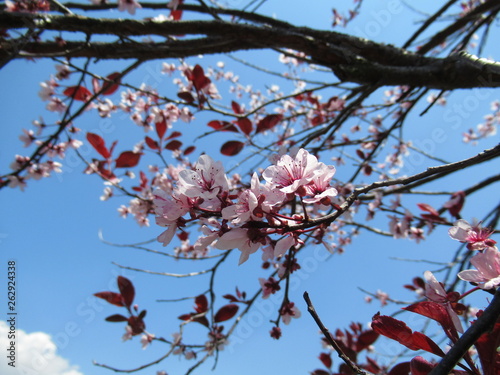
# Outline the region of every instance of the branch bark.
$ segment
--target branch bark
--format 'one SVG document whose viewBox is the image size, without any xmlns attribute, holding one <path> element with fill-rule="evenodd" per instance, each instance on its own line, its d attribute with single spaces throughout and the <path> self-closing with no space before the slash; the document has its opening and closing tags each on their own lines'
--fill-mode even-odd
<svg viewBox="0 0 500 375">
<path fill-rule="evenodd" d="M 341 81 L 364 84 L 389 85 L 406 85 L 446 90 L 481 87 L 500 87 L 500 63 L 463 53 L 441 58 L 428 57 L 399 48 L 340 33 L 293 26 L 285 22 L 256 24 L 227 22 L 219 20 L 209 21 L 165 21 L 118 19 L 102 19 L 73 15 L 55 15 L 0 12 L 0 23 L 7 29 L 49 30 L 87 35 L 105 35 L 109 41 L 67 41 L 65 45 L 51 41 L 39 41 L 23 42 L 21 51 L 17 39 L 0 40 L 0 59 L 15 58 L 43 58 L 58 57 L 75 58 L 80 57 L 104 59 L 135 59 L 148 60 L 185 57 L 207 54 L 227 53 L 245 50 L 278 49 L 291 49 L 305 54 L 317 64 L 330 68 Z M 150 43 L 135 41 L 129 38 L 150 36 L 156 40 Z M 180 40 L 177 35 L 185 35 Z M 166 39 L 158 42 L 158 37 Z"/>
</svg>

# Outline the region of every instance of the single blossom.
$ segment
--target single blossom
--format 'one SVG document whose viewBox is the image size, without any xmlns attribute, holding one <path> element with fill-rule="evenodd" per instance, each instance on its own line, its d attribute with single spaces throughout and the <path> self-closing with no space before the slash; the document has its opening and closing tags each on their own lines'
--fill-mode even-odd
<svg viewBox="0 0 500 375">
<path fill-rule="evenodd" d="M 286 154 L 279 159 L 276 164 L 265 169 L 263 173 L 263 178 L 269 183 L 278 187 L 283 193 L 297 193 L 302 196 L 306 194 L 303 187 L 311 182 L 318 172 L 318 161 L 316 157 L 304 149 L 300 149 L 294 159 Z"/>
<path fill-rule="evenodd" d="M 312 196 L 312 198 L 307 198 L 303 199 L 303 203 L 320 203 L 326 205 L 330 205 L 335 196 L 337 196 L 338 193 L 336 189 L 330 186 L 330 182 L 336 170 L 334 166 L 328 166 L 323 163 L 318 163 L 317 174 L 313 178 L 310 183 L 305 186 L 306 194 L 308 196 Z"/>
<path fill-rule="evenodd" d="M 467 248 L 472 251 L 477 250 L 482 250 L 489 247 L 494 247 L 497 242 L 488 237 L 494 232 L 487 228 L 483 228 L 478 224 L 470 225 L 466 220 L 460 219 L 454 223 L 454 226 L 450 228 L 448 232 L 450 237 L 455 240 L 459 241 L 463 243 L 467 243 Z"/>
<path fill-rule="evenodd" d="M 287 325 L 290 323 L 292 318 L 298 318 L 302 315 L 301 314 L 300 310 L 297 308 L 293 302 L 288 302 L 290 303 L 286 303 L 281 309 L 280 312 L 283 323 Z"/>
<path fill-rule="evenodd" d="M 477 269 L 465 270 L 458 273 L 458 277 L 463 280 L 468 282 L 477 283 L 480 288 L 487 289 L 495 288 L 500 286 L 500 253 L 496 247 L 487 247 L 484 251 L 477 254 L 471 258 L 470 263 Z"/>
<path fill-rule="evenodd" d="M 178 193 L 193 198 L 200 198 L 206 202 L 204 208 L 216 209 L 220 208 L 220 198 L 227 194 L 229 189 L 229 183 L 222 164 L 220 161 L 216 162 L 207 155 L 201 155 L 196 164 L 194 170 L 182 170 L 179 175 Z"/>
</svg>

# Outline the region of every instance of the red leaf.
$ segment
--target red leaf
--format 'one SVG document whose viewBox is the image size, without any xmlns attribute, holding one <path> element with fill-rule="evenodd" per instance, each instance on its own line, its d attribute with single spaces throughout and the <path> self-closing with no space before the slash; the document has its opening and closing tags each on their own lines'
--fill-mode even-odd
<svg viewBox="0 0 500 375">
<path fill-rule="evenodd" d="M 268 115 L 258 122 L 257 127 L 256 133 L 259 133 L 270 129 L 277 125 L 283 118 L 283 115 L 279 114 L 271 114 L 273 115 Z"/>
<path fill-rule="evenodd" d="M 493 329 L 485 333 L 477 340 L 475 344 L 482 367 L 483 373 L 485 375 L 497 375 L 500 367 L 500 356 L 498 353 L 497 349 L 500 345 L 500 321 L 497 321 Z"/>
<path fill-rule="evenodd" d="M 190 92 L 186 91 L 182 91 L 178 93 L 177 96 L 183 100 L 188 103 L 191 103 L 195 100 L 193 96 Z"/>
<path fill-rule="evenodd" d="M 366 157 L 363 151 L 358 149 L 357 148 L 356 153 L 360 159 L 361 158 L 363 160 L 367 159 L 366 158 Z"/>
<path fill-rule="evenodd" d="M 422 357 L 421 356 L 417 356 L 410 361 L 410 371 L 412 375 L 428 375 L 432 370 L 435 366 L 436 365 L 429 362 Z"/>
<path fill-rule="evenodd" d="M 94 148 L 100 155 L 107 159 L 107 158 L 111 157 L 111 154 L 107 148 L 106 149 L 105 143 L 102 137 L 96 134 L 88 132 L 86 136 L 87 140 Z"/>
<path fill-rule="evenodd" d="M 412 350 L 424 350 L 442 357 L 444 353 L 437 345 L 435 342 L 425 335 L 419 332 L 414 332 L 403 322 L 388 316 L 383 316 L 377 313 L 372 319 L 372 328 L 375 332 L 392 339 Z"/>
<path fill-rule="evenodd" d="M 116 163 L 116 168 L 130 168 L 136 166 L 139 162 L 140 158 L 142 154 L 141 153 L 137 153 L 130 151 L 123 151 L 115 161 Z"/>
<path fill-rule="evenodd" d="M 177 21 L 181 19 L 182 17 L 183 11 L 179 9 L 175 9 L 177 10 L 171 10 L 170 15 L 174 21 Z"/>
<path fill-rule="evenodd" d="M 388 374 L 389 375 L 408 375 L 410 372 L 410 362 L 403 362 L 396 365 L 392 368 Z"/>
<path fill-rule="evenodd" d="M 458 334 L 450 316 L 448 312 L 444 306 L 435 302 L 429 301 L 421 301 L 423 302 L 418 302 L 404 308 L 402 309 L 416 313 L 436 321 L 441 325 L 447 334 L 451 339 L 458 339 Z"/>
<path fill-rule="evenodd" d="M 193 69 L 188 77 L 189 80 L 191 80 L 196 90 L 199 91 L 211 83 L 211 80 L 207 77 L 205 76 L 203 68 L 199 65 L 197 64 Z"/>
<path fill-rule="evenodd" d="M 166 139 L 167 140 L 171 139 L 176 138 L 182 135 L 182 133 L 178 131 L 175 131 L 171 133 Z"/>
<path fill-rule="evenodd" d="M 179 150 L 183 143 L 177 140 L 171 140 L 164 148 L 172 151 Z"/>
<path fill-rule="evenodd" d="M 356 343 L 356 352 L 360 352 L 365 349 L 366 349 L 376 341 L 379 336 L 379 334 L 372 330 L 367 330 L 369 331 L 365 331 L 360 334 Z"/>
<path fill-rule="evenodd" d="M 212 120 L 214 121 L 210 121 L 207 125 L 212 128 L 218 131 L 229 131 L 238 133 L 238 131 L 236 127 L 232 124 L 230 122 L 224 121 Z"/>
<path fill-rule="evenodd" d="M 332 360 L 330 354 L 328 353 L 320 353 L 319 358 L 321 362 L 322 362 L 325 367 L 330 368 L 331 368 L 332 364 Z"/>
<path fill-rule="evenodd" d="M 330 372 L 320 369 L 317 369 L 312 372 L 311 371 L 311 375 L 330 375 Z"/>
<path fill-rule="evenodd" d="M 117 283 L 118 283 L 118 287 L 123 298 L 123 300 L 126 306 L 129 307 L 132 305 L 134 298 L 135 294 L 135 290 L 133 285 L 131 281 L 128 279 L 124 277 L 120 276 L 118 276 Z"/>
<path fill-rule="evenodd" d="M 444 208 L 447 208 L 451 215 L 455 217 L 456 218 L 458 218 L 460 211 L 461 211 L 464 204 L 466 195 L 464 191 L 459 191 L 454 193 L 453 193 L 450 200 L 443 205 Z"/>
<path fill-rule="evenodd" d="M 108 303 L 121 307 L 125 306 L 123 302 L 123 298 L 122 298 L 121 294 L 113 292 L 108 291 L 104 292 L 95 293 L 94 296 L 106 300 Z"/>
<path fill-rule="evenodd" d="M 225 294 L 227 295 L 223 295 L 223 298 L 227 299 L 231 302 L 238 302 L 238 299 L 234 296 L 230 294 Z"/>
<path fill-rule="evenodd" d="M 228 156 L 232 156 L 236 155 L 243 149 L 244 145 L 244 143 L 239 141 L 228 141 L 222 146 L 220 151 L 223 155 Z"/>
<path fill-rule="evenodd" d="M 226 321 L 232 318 L 238 312 L 239 306 L 235 304 L 229 304 L 220 308 L 217 312 L 214 317 L 214 322 L 217 322 L 215 323 Z"/>
<path fill-rule="evenodd" d="M 190 146 L 186 148 L 183 153 L 184 156 L 191 154 L 195 150 L 195 146 Z"/>
<path fill-rule="evenodd" d="M 121 73 L 115 72 L 110 74 L 105 78 L 110 81 L 114 81 L 115 83 L 105 81 L 103 84 L 104 91 L 101 93 L 104 95 L 110 95 L 117 91 L 121 82 Z"/>
<path fill-rule="evenodd" d="M 119 314 L 116 314 L 109 316 L 104 320 L 111 322 L 123 322 L 129 320 L 126 317 Z"/>
<path fill-rule="evenodd" d="M 88 100 L 92 95 L 90 91 L 86 88 L 82 86 L 73 86 L 66 88 L 63 93 L 65 95 L 69 97 L 71 97 L 78 101 L 82 101 L 84 102 Z"/>
<path fill-rule="evenodd" d="M 205 295 L 202 294 L 202 295 L 197 296 L 195 299 L 195 311 L 198 313 L 203 313 L 207 311 L 208 309 L 208 301 Z"/>
<path fill-rule="evenodd" d="M 162 139 L 166 131 L 167 127 L 166 121 L 163 119 L 162 121 L 155 123 L 156 131 L 158 136 L 160 140 Z"/>
<path fill-rule="evenodd" d="M 244 113 L 244 112 L 241 107 L 237 102 L 233 101 L 232 100 L 231 105 L 232 109 L 235 114 L 239 115 Z"/>
<path fill-rule="evenodd" d="M 241 131 L 246 135 L 248 135 L 253 131 L 253 127 L 252 123 L 249 119 L 245 117 L 246 118 L 239 118 L 236 122 Z"/>
<path fill-rule="evenodd" d="M 159 146 L 158 142 L 147 136 L 145 137 L 145 141 L 148 146 L 149 147 L 154 150 L 159 150 Z"/>
</svg>

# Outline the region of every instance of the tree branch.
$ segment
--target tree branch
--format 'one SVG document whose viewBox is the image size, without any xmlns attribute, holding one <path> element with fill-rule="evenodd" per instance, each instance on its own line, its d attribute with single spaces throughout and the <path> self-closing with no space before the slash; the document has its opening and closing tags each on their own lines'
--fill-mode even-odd
<svg viewBox="0 0 500 375">
<path fill-rule="evenodd" d="M 89 35 L 101 34 L 117 36 L 121 41 L 102 42 L 68 41 L 64 45 L 50 41 L 24 42 L 21 52 L 16 39 L 0 40 L 0 58 L 44 58 L 57 56 L 70 58 L 85 57 L 104 59 L 126 59 L 137 58 L 145 60 L 186 57 L 202 54 L 218 54 L 246 50 L 287 48 L 304 53 L 317 64 L 330 68 L 340 80 L 362 84 L 422 86 L 444 90 L 479 87 L 500 87 L 500 63 L 476 57 L 465 53 L 442 58 L 427 57 L 398 48 L 339 33 L 309 29 L 284 23 L 280 26 L 266 24 L 257 25 L 219 21 L 165 21 L 118 19 L 101 19 L 72 15 L 52 15 L 0 12 L 0 23 L 7 29 L 27 28 L 82 33 Z M 169 40 L 144 43 L 122 40 L 134 36 L 165 37 Z M 186 39 L 178 40 L 177 35 L 185 35 Z"/>
</svg>

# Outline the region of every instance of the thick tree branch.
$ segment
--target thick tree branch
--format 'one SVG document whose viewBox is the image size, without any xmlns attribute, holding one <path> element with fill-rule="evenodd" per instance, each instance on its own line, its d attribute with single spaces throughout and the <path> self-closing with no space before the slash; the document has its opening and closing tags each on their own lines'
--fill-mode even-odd
<svg viewBox="0 0 500 375">
<path fill-rule="evenodd" d="M 82 33 L 86 35 L 102 34 L 117 37 L 120 41 L 103 42 L 69 41 L 64 45 L 50 41 L 24 42 L 21 52 L 16 39 L 0 41 L 0 58 L 42 58 L 59 56 L 68 58 L 85 57 L 104 59 L 126 59 L 137 58 L 145 60 L 186 57 L 202 54 L 218 54 L 246 50 L 287 48 L 304 53 L 317 64 L 330 68 L 341 81 L 365 84 L 388 85 L 406 85 L 447 90 L 461 88 L 500 87 L 500 64 L 490 60 L 480 59 L 468 54 L 453 55 L 446 58 L 429 58 L 401 49 L 344 34 L 298 27 L 284 23 L 280 26 L 243 24 L 220 21 L 191 21 L 165 22 L 112 19 L 101 19 L 68 15 L 62 16 L 0 12 L 0 24 L 9 29 L 38 29 Z M 168 40 L 143 43 L 123 39 L 136 36 L 164 37 Z M 185 39 L 178 39 L 176 35 L 186 35 Z"/>
</svg>

